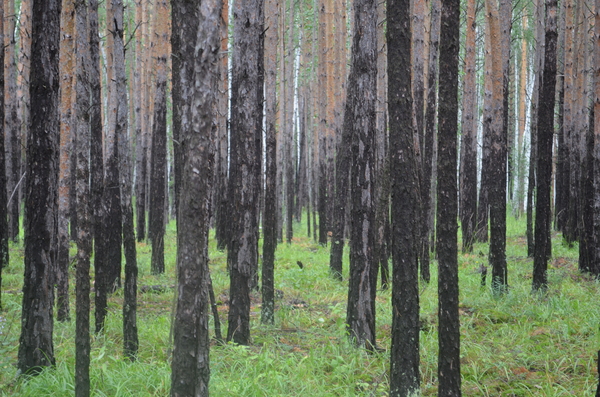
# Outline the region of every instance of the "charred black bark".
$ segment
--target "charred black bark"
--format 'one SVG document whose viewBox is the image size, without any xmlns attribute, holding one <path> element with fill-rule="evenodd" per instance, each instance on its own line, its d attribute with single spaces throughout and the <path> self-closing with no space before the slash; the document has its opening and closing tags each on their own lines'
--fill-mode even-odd
<svg viewBox="0 0 600 397">
<path fill-rule="evenodd" d="M 165 272 L 164 255 L 165 211 L 165 194 L 167 150 L 166 145 L 166 79 L 163 81 L 157 82 L 153 128 L 151 151 L 150 194 L 149 223 L 149 231 L 152 247 L 152 253 L 151 268 L 153 274 L 160 274 Z M 158 61 L 166 63 L 166 59 Z"/>
<path fill-rule="evenodd" d="M 584 134 L 584 144 L 582 167 L 580 184 L 581 182 L 581 201 L 580 206 L 582 214 L 593 214 L 594 206 L 594 162 L 593 158 L 594 144 L 594 110 L 592 106 L 590 113 L 590 123 L 589 127 Z M 594 221 L 593 216 L 586 215 L 580 217 L 579 259 L 579 271 L 587 273 L 594 273 L 594 269 L 596 265 L 594 255 Z"/>
<path fill-rule="evenodd" d="M 442 13 L 440 39 L 440 62 L 444 67 L 440 68 L 439 87 L 438 159 L 438 177 L 437 194 L 438 198 L 437 217 L 438 287 L 439 348 L 438 367 L 438 377 L 439 383 L 438 396 L 449 396 L 456 397 L 461 395 L 460 357 L 460 326 L 458 308 L 459 303 L 457 229 L 457 179 L 456 175 L 457 161 L 458 75 L 459 29 L 460 5 L 458 0 L 442 0 Z"/>
<path fill-rule="evenodd" d="M 260 160 L 259 145 L 262 135 L 262 124 L 258 124 L 258 118 L 262 113 L 262 77 L 263 5 L 263 0 L 241 0 L 234 5 L 234 42 L 232 62 L 231 107 L 231 155 L 229 189 L 232 202 L 230 209 L 233 221 L 231 225 L 232 235 L 228 250 L 228 261 L 230 268 L 230 308 L 228 318 L 228 327 L 227 340 L 246 345 L 250 343 L 250 300 L 249 293 L 257 268 L 257 215 Z"/>
<path fill-rule="evenodd" d="M 90 195 L 90 162 L 91 126 L 90 113 L 94 111 L 90 106 L 90 48 L 88 39 L 90 32 L 88 26 L 88 4 L 85 0 L 75 3 L 76 58 L 75 103 L 75 122 L 76 140 L 73 161 L 76 171 L 72 175 L 75 182 L 74 188 L 75 194 L 77 225 L 77 234 L 76 303 L 76 324 L 75 347 L 76 354 L 75 385 L 75 396 L 80 397 L 86 397 L 90 395 L 90 381 L 89 370 L 91 345 L 90 335 L 90 259 L 92 251 L 93 231 L 93 221 L 91 203 L 93 199 Z"/>
<path fill-rule="evenodd" d="M 192 84 L 182 84 L 182 99 L 187 97 L 187 102 L 175 104 L 185 109 L 189 125 L 182 124 L 182 180 L 179 202 L 179 219 L 177 232 L 178 248 L 177 258 L 178 276 L 178 296 L 174 328 L 174 346 L 172 368 L 171 396 L 208 396 L 208 385 L 210 377 L 209 360 L 209 339 L 208 320 L 209 306 L 208 227 L 210 216 L 210 198 L 213 159 L 212 148 L 213 116 L 216 98 L 217 59 L 220 46 L 220 16 L 222 4 L 220 0 L 208 0 L 202 3 L 203 13 L 197 3 L 176 0 L 171 5 L 181 19 L 173 24 L 172 35 L 185 42 L 195 39 L 195 51 L 182 53 L 182 63 L 173 72 Z"/>
<path fill-rule="evenodd" d="M 346 105 L 344 116 L 344 134 L 351 135 L 351 152 L 352 164 L 350 182 L 351 215 L 350 220 L 350 264 L 347 315 L 346 324 L 350 337 L 356 345 L 372 350 L 376 348 L 375 311 L 375 304 L 378 264 L 374 254 L 375 236 L 375 211 L 374 194 L 375 160 L 374 156 L 377 89 L 376 81 L 377 69 L 377 4 L 375 0 L 356 0 L 354 4 L 354 24 L 362 28 L 353 33 L 351 67 L 348 79 Z"/>
<path fill-rule="evenodd" d="M 31 114 L 31 127 L 27 142 L 27 171 L 25 210 L 24 278 L 22 308 L 22 328 L 19 342 L 18 367 L 22 374 L 34 374 L 39 372 L 45 367 L 55 365 L 53 341 L 53 293 L 57 219 L 57 204 L 59 120 L 59 75 L 58 71 L 61 3 L 56 0 L 34 0 L 32 16 L 32 42 L 30 88 L 31 105 L 37 110 Z"/>
<path fill-rule="evenodd" d="M 332 219 L 332 236 L 330 256 L 330 271 L 333 277 L 339 280 L 342 280 L 342 268 L 344 244 L 344 231 L 346 223 L 345 215 L 347 206 L 349 202 L 348 191 L 351 163 L 352 127 L 346 124 L 342 130 L 341 139 L 336 152 L 336 164 L 334 208 Z M 351 117 L 346 110 L 344 118 L 345 124 L 354 122 L 350 120 L 346 121 L 346 117 Z"/>
<path fill-rule="evenodd" d="M 393 276 L 392 293 L 392 304 L 393 308 L 390 383 L 390 396 L 406 396 L 417 395 L 420 389 L 419 356 L 419 321 L 418 268 L 417 259 L 420 237 L 415 231 L 417 221 L 419 188 L 417 176 L 419 166 L 416 159 L 415 134 L 411 118 L 412 101 L 410 76 L 411 44 L 410 0 L 390 0 L 387 5 L 388 85 L 388 92 L 390 159 L 390 170 L 403 169 L 402 173 L 397 172 L 390 174 L 391 192 L 391 223 L 392 233 L 395 237 L 392 246 Z"/>
<path fill-rule="evenodd" d="M 550 242 L 551 198 L 552 150 L 554 127 L 554 116 L 556 72 L 557 34 L 556 18 L 557 0 L 546 0 L 546 27 L 544 64 L 541 91 L 539 96 L 537 154 L 536 207 L 534 261 L 533 279 L 532 284 L 534 291 L 545 291 L 547 287 L 547 262 L 549 258 L 550 249 L 548 246 Z"/>
<path fill-rule="evenodd" d="M 2 310 L 1 290 L 2 288 L 2 269 L 9 264 L 9 239 L 8 220 L 7 201 L 8 197 L 5 188 L 0 188 L 0 310 Z M 0 129 L 2 132 L 0 139 L 0 186 L 7 187 L 6 172 L 5 148 L 4 139 L 4 95 L 0 95 Z M 4 73 L 0 73 L 0 92 L 4 92 Z M 0 64 L 4 66 L 4 51 L 0 51 Z M 0 17 L 3 21 L 4 15 L 3 5 L 0 5 Z M 3 22 L 0 22 L 0 27 L 3 32 Z"/>
</svg>

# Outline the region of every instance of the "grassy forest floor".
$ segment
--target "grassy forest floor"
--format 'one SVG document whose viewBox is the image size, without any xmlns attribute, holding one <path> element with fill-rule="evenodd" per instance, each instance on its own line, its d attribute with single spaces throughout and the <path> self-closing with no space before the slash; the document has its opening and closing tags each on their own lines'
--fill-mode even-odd
<svg viewBox="0 0 600 397">
<path fill-rule="evenodd" d="M 526 258 L 525 222 L 508 217 L 507 250 L 510 292 L 502 298 L 494 298 L 489 287 L 481 288 L 479 266 L 487 263 L 487 244 L 477 244 L 473 254 L 459 254 L 462 387 L 464 396 L 593 396 L 597 384 L 596 353 L 600 346 L 599 327 L 600 319 L 599 300 L 600 284 L 580 274 L 577 269 L 577 247 L 567 248 L 555 234 L 549 274 L 549 293 L 542 298 L 531 294 L 532 259 Z M 211 396 L 387 396 L 391 318 L 390 291 L 378 291 L 377 304 L 378 345 L 385 351 L 371 355 L 350 345 L 345 334 L 347 282 L 337 282 L 328 275 L 329 249 L 318 245 L 306 236 L 305 226 L 297 224 L 293 244 L 280 244 L 276 254 L 276 320 L 273 326 L 260 325 L 260 293 L 254 293 L 251 318 L 252 347 L 213 344 L 211 351 Z M 165 243 L 167 271 L 163 276 L 153 276 L 150 272 L 150 245 L 138 244 L 139 281 L 138 298 L 139 359 L 134 363 L 125 360 L 122 353 L 122 289 L 111 297 L 105 332 L 92 338 L 91 366 L 92 394 L 96 396 L 167 396 L 170 388 L 170 328 L 174 294 L 176 245 L 174 221 L 168 227 Z M 55 323 L 54 342 L 57 366 L 34 378 L 15 378 L 20 324 L 23 250 L 21 245 L 11 245 L 11 265 L 3 271 L 2 300 L 5 309 L 0 314 L 0 396 L 68 396 L 74 394 L 74 322 Z M 431 283 L 421 287 L 421 356 L 422 396 L 434 396 L 437 392 L 437 272 L 434 260 Z M 225 252 L 219 252 L 211 240 L 210 264 L 222 325 L 226 330 L 228 285 Z M 141 286 L 167 285 L 167 292 L 141 292 Z M 75 296 L 71 292 L 71 313 L 74 317 Z M 347 255 L 343 274 L 347 281 Z M 300 270 L 297 260 L 305 265 Z"/>
</svg>

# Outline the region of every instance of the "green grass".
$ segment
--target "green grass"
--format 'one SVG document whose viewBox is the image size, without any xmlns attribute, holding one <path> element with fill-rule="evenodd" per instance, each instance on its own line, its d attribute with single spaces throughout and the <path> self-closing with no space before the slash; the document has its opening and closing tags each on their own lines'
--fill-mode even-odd
<svg viewBox="0 0 600 397">
<path fill-rule="evenodd" d="M 459 254 L 460 289 L 462 387 L 464 396 L 592 396 L 597 385 L 596 352 L 600 346 L 599 333 L 600 313 L 598 309 L 599 283 L 579 274 L 577 267 L 577 247 L 567 248 L 555 235 L 549 274 L 550 287 L 547 296 L 531 295 L 532 261 L 526 257 L 524 217 L 519 222 L 509 217 L 507 249 L 510 291 L 505 297 L 495 297 L 488 287 L 481 289 L 477 267 L 487 263 L 487 244 L 477 244 L 472 255 Z M 374 355 L 350 346 L 345 333 L 347 282 L 337 282 L 328 275 L 328 250 L 308 239 L 303 225 L 297 225 L 293 244 L 280 244 L 277 251 L 275 282 L 282 295 L 277 299 L 275 325 L 260 325 L 260 294 L 254 293 L 252 300 L 252 347 L 212 344 L 210 393 L 214 396 L 386 396 L 388 387 L 391 318 L 390 291 L 379 291 L 377 301 L 377 344 L 386 351 Z M 174 293 L 170 290 L 165 293 L 139 293 L 138 325 L 140 341 L 139 359 L 133 364 L 125 360 L 122 353 L 121 290 L 111 297 L 105 332 L 92 338 L 91 377 L 93 396 L 168 396 L 170 381 L 170 327 Z M 3 310 L 0 322 L 0 396 L 65 396 L 74 394 L 74 321 L 55 324 L 54 340 L 57 366 L 33 378 L 17 378 L 15 366 L 19 339 L 23 251 L 20 245 L 11 245 L 11 263 L 3 272 Z M 422 396 L 434 396 L 437 392 L 437 271 L 433 261 L 431 284 L 421 287 L 421 356 Z M 171 222 L 166 239 L 166 274 L 158 277 L 150 274 L 150 246 L 138 243 L 140 274 L 139 285 L 175 285 L 175 229 Z M 211 270 L 222 323 L 226 328 L 228 285 L 225 252 L 218 252 L 211 240 Z M 303 270 L 296 265 L 298 259 L 304 263 Z M 72 295 L 71 309 L 74 316 L 74 299 Z M 347 280 L 347 261 L 343 274 Z"/>
</svg>

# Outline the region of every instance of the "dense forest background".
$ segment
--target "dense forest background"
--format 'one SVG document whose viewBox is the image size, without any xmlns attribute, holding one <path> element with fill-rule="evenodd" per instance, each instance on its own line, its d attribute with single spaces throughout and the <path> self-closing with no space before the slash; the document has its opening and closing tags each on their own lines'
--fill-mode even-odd
<svg viewBox="0 0 600 397">
<path fill-rule="evenodd" d="M 578 279 L 594 290 L 600 271 L 600 133 L 600 79 L 599 5 L 583 0 L 537 2 L 430 0 L 281 1 L 239 0 L 128 2 L 7 0 L 2 3 L 3 60 L 2 146 L 0 150 L 0 184 L 7 192 L 0 195 L 0 269 L 22 266 L 21 331 L 16 359 L 20 374 L 37 374 L 57 365 L 53 338 L 55 322 L 69 322 L 75 311 L 75 394 L 90 395 L 90 313 L 96 339 L 105 332 L 111 301 L 122 294 L 123 355 L 135 362 L 139 352 L 138 319 L 140 248 L 150 244 L 149 272 L 161 282 L 149 289 L 176 290 L 171 319 L 171 395 L 208 395 L 209 385 L 210 318 L 220 318 L 211 265 L 218 252 L 227 252 L 223 272 L 229 276 L 226 332 L 222 336 L 218 320 L 214 327 L 217 341 L 251 346 L 256 299 L 260 299 L 260 324 L 277 324 L 278 270 L 277 251 L 313 241 L 311 248 L 330 251 L 319 265 L 327 268 L 329 280 L 347 286 L 344 326 L 350 345 L 376 356 L 387 348 L 389 371 L 378 381 L 391 396 L 419 393 L 423 379 L 420 335 L 424 328 L 420 296 L 433 280 L 437 283 L 437 395 L 461 395 L 461 315 L 473 313 L 460 304 L 459 275 L 463 258 L 486 257 L 476 262 L 481 284 L 497 302 L 515 295 L 507 244 L 507 219 L 523 223 L 533 298 L 546 303 L 552 291 L 547 264 L 558 249 L 576 250 Z M 378 337 L 378 286 L 391 295 L 390 339 L 381 347 Z M 166 248 L 165 232 L 173 222 L 177 241 Z M 298 258 L 295 266 L 303 271 L 306 262 Z M 168 249 L 177 257 L 165 262 Z"/>
</svg>

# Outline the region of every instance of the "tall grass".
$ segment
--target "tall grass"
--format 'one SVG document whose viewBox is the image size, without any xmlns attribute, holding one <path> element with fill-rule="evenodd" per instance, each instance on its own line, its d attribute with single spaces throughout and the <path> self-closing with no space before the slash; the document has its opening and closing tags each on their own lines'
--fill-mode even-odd
<svg viewBox="0 0 600 397">
<path fill-rule="evenodd" d="M 597 384 L 596 352 L 600 346 L 599 336 L 598 283 L 578 273 L 576 259 L 577 247 L 570 248 L 562 244 L 559 236 L 555 236 L 549 273 L 550 289 L 546 296 L 531 295 L 532 261 L 526 257 L 523 221 L 509 219 L 507 252 L 510 293 L 500 298 L 491 293 L 489 285 L 482 289 L 478 268 L 487 262 L 488 245 L 477 243 L 472 254 L 459 254 L 462 382 L 464 396 L 592 396 Z M 280 243 L 276 255 L 275 281 L 277 292 L 275 325 L 260 325 L 260 293 L 253 293 L 251 318 L 253 343 L 250 347 L 214 343 L 211 349 L 211 395 L 219 396 L 386 396 L 388 387 L 391 320 L 390 291 L 379 291 L 377 299 L 377 342 L 383 352 L 371 354 L 351 346 L 347 340 L 345 327 L 348 263 L 344 263 L 344 283 L 329 277 L 328 261 L 329 250 L 304 237 L 305 231 L 297 230 L 292 244 Z M 164 396 L 169 394 L 170 374 L 170 329 L 174 290 L 163 293 L 139 293 L 138 325 L 140 340 L 139 359 L 131 364 L 122 355 L 121 290 L 111 297 L 105 331 L 92 338 L 91 377 L 93 396 Z M 33 378 L 17 377 L 16 362 L 20 324 L 22 269 L 22 247 L 11 244 L 11 263 L 3 272 L 3 311 L 0 316 L 0 396 L 65 396 L 74 394 L 74 321 L 55 324 L 54 338 L 57 366 Z M 437 271 L 433 261 L 431 284 L 421 286 L 421 358 L 422 396 L 434 396 L 437 390 Z M 165 242 L 166 274 L 157 277 L 150 274 L 150 246 L 139 243 L 140 285 L 175 286 L 175 229 L 171 222 Z M 228 283 L 225 253 L 217 251 L 212 240 L 210 250 L 212 276 L 222 322 L 226 326 Z M 71 296 L 73 316 L 75 298 Z"/>
</svg>

